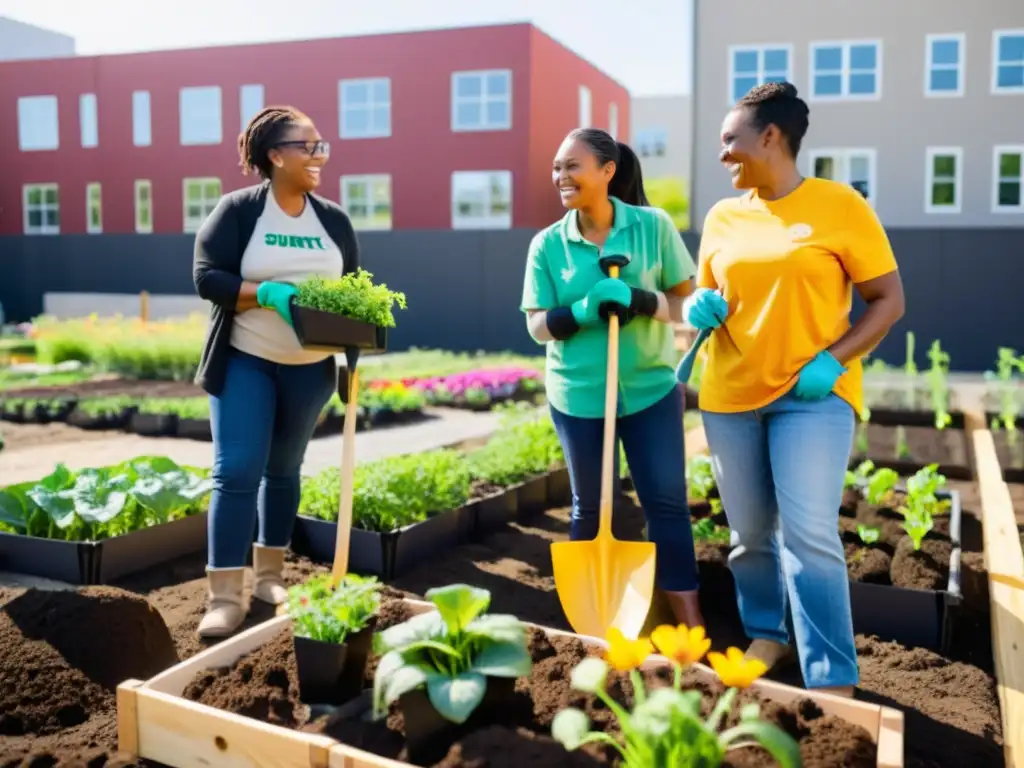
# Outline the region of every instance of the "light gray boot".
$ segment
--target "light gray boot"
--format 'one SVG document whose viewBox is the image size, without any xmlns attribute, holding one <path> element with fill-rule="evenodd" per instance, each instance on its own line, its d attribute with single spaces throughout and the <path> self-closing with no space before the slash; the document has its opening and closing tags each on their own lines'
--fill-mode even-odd
<svg viewBox="0 0 1024 768">
<path fill-rule="evenodd" d="M 283 578 L 286 547 L 269 547 L 255 543 L 253 553 L 253 569 L 254 577 L 253 596 L 262 601 L 276 606 L 286 603 L 288 598 L 287 590 Z"/>
<path fill-rule="evenodd" d="M 215 569 L 207 568 L 208 592 L 209 606 L 198 627 L 197 632 L 200 638 L 223 637 L 233 634 L 243 623 L 248 612 L 248 607 L 243 599 L 245 568 L 233 568 Z"/>
</svg>

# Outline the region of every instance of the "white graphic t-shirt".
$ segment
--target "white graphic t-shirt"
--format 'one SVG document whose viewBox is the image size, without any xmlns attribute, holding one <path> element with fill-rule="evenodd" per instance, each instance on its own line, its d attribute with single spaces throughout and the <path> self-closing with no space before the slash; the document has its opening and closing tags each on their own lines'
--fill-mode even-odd
<svg viewBox="0 0 1024 768">
<path fill-rule="evenodd" d="M 254 282 L 272 281 L 297 284 L 310 277 L 339 278 L 343 271 L 343 255 L 324 229 L 308 200 L 302 213 L 296 217 L 289 216 L 279 206 L 271 190 L 266 196 L 266 204 L 244 253 L 241 264 L 242 280 Z M 235 315 L 231 339 L 232 346 L 244 352 L 281 364 L 305 364 L 318 362 L 330 356 L 329 352 L 304 350 L 299 343 L 294 331 L 272 308 L 256 308 Z"/>
</svg>

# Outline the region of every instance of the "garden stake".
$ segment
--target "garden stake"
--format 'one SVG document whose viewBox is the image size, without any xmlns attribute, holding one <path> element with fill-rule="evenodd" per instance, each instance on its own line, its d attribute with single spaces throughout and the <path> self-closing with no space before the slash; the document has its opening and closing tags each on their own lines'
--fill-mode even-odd
<svg viewBox="0 0 1024 768">
<path fill-rule="evenodd" d="M 358 388 L 358 366 L 359 348 L 352 347 L 345 350 L 347 367 L 344 382 L 339 382 L 339 395 L 345 404 L 345 415 L 343 429 L 343 453 L 341 467 L 339 508 L 335 551 L 332 572 L 332 582 L 339 586 L 347 573 L 352 522 L 355 437 L 357 414 Z"/>
<path fill-rule="evenodd" d="M 598 533 L 594 540 L 557 542 L 551 545 L 553 572 L 557 592 L 566 617 L 576 633 L 604 639 L 609 629 L 616 628 L 627 638 L 635 639 L 644 626 L 653 599 L 656 549 L 653 543 L 616 540 L 612 532 L 613 477 L 617 400 L 619 317 L 615 312 L 608 312 L 608 349 L 602 471 Z M 630 262 L 626 256 L 609 256 L 601 258 L 601 266 L 611 278 L 617 277 L 620 268 Z"/>
<path fill-rule="evenodd" d="M 713 329 L 708 328 L 700 330 L 690 348 L 685 354 L 678 365 L 676 371 L 677 380 L 684 385 L 688 383 L 698 353 L 701 347 L 711 333 Z"/>
</svg>

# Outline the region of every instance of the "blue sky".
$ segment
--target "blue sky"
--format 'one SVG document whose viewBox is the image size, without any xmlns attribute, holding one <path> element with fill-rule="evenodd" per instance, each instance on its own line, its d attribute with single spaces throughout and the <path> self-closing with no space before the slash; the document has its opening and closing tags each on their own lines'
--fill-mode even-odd
<svg viewBox="0 0 1024 768">
<path fill-rule="evenodd" d="M 635 95 L 687 93 L 690 87 L 691 0 L 432 0 L 299 0 L 295 2 L 277 0 L 0 0 L 0 14 L 76 36 L 79 54 L 97 54 L 275 40 L 299 39 L 513 21 L 530 21 L 623 83 Z"/>
</svg>

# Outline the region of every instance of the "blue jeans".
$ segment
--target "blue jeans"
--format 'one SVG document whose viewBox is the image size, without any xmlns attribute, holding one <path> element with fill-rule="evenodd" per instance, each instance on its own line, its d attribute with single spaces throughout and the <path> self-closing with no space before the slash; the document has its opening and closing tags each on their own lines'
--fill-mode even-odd
<svg viewBox="0 0 1024 768">
<path fill-rule="evenodd" d="M 833 394 L 818 402 L 804 402 L 789 394 L 755 411 L 728 414 L 702 412 L 715 477 L 732 534 L 729 564 L 735 581 L 740 612 L 747 636 L 788 643 L 787 600 L 791 603 L 794 634 L 804 680 L 808 688 L 857 685 L 858 671 L 851 614 L 849 581 L 837 520 L 855 428 L 854 411 L 845 401 Z"/>
<path fill-rule="evenodd" d="M 688 591 L 698 589 L 698 575 L 687 498 L 683 420 L 683 396 L 680 388 L 674 388 L 666 397 L 643 411 L 617 419 L 616 432 L 624 448 L 634 486 L 646 516 L 649 540 L 656 545 L 656 585 L 664 591 Z M 601 483 L 604 419 L 573 417 L 551 408 L 552 419 L 561 443 L 570 475 L 573 499 L 570 533 L 571 540 L 592 540 L 597 534 Z M 618 479 L 618 451 L 616 451 L 615 475 Z"/>
<path fill-rule="evenodd" d="M 299 503 L 301 465 L 320 412 L 336 388 L 334 359 L 306 365 L 282 365 L 232 349 L 221 394 L 210 397 L 211 423 L 214 448 L 213 487 L 208 521 L 208 565 L 212 568 L 244 568 L 258 518 L 258 543 L 273 547 L 286 547 L 290 540 Z"/>
</svg>

